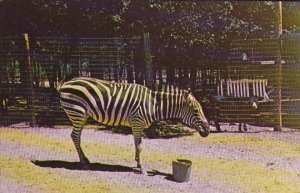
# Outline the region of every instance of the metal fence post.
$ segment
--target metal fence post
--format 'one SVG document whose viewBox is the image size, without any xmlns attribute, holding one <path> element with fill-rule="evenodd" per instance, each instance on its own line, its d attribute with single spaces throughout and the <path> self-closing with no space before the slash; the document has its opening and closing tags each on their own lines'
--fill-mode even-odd
<svg viewBox="0 0 300 193">
<path fill-rule="evenodd" d="M 36 125 L 36 115 L 34 103 L 35 99 L 34 85 L 33 78 L 33 73 L 31 59 L 30 53 L 29 38 L 28 34 L 24 34 L 25 43 L 26 47 L 26 56 L 28 69 L 29 73 L 30 87 L 30 96 L 29 105 L 31 112 L 32 121 L 31 125 L 34 126 Z"/>
<path fill-rule="evenodd" d="M 282 105 L 281 101 L 282 95 L 281 91 L 282 83 L 282 68 L 281 53 L 282 41 L 281 37 L 282 33 L 282 5 L 281 1 L 280 1 L 276 3 L 276 33 L 278 40 L 278 47 L 276 53 L 276 62 L 275 62 L 277 78 L 276 79 L 276 88 L 275 107 L 275 118 L 274 131 L 282 131 Z"/>
</svg>

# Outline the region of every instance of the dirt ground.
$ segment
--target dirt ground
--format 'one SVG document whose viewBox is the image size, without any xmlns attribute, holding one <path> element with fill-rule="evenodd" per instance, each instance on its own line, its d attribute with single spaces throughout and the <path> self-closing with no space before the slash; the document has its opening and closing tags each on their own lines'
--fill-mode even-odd
<svg viewBox="0 0 300 193">
<path fill-rule="evenodd" d="M 270 128 L 250 126 L 248 133 L 239 133 L 237 126 L 222 125 L 222 129 L 227 131 L 220 133 L 213 132 L 206 138 L 202 138 L 197 134 L 178 138 L 164 139 L 143 139 L 141 159 L 143 164 L 147 169 L 148 175 L 138 174 L 135 167 L 133 138 L 131 135 L 115 134 L 109 132 L 90 129 L 84 129 L 82 136 L 82 147 L 92 164 L 90 170 L 80 170 L 77 154 L 70 137 L 71 129 L 37 128 L 0 128 L 0 192 L 6 193 L 13 192 L 173 192 L 289 192 L 300 192 L 300 134 L 299 130 L 286 129 L 282 132 L 272 132 Z M 172 177 L 172 161 L 178 158 L 185 158 L 192 161 L 192 172 L 190 181 L 182 183 L 175 182 Z"/>
</svg>

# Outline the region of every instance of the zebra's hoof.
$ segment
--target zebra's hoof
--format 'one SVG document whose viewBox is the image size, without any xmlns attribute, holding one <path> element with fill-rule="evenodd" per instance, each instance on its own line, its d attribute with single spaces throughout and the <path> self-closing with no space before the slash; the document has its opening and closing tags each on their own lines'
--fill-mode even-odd
<svg viewBox="0 0 300 193">
<path fill-rule="evenodd" d="M 148 175 L 147 171 L 145 169 L 141 168 L 140 169 L 140 174 L 144 175 Z"/>
<path fill-rule="evenodd" d="M 139 168 L 139 173 L 145 175 L 147 175 L 148 174 L 146 170 L 146 169 L 143 168 L 139 162 L 137 165 L 138 170 Z"/>
</svg>

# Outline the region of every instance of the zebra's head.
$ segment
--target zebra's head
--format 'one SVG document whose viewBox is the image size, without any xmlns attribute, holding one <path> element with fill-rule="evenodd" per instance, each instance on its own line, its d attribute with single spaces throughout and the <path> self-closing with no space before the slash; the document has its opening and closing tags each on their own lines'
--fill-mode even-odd
<svg viewBox="0 0 300 193">
<path fill-rule="evenodd" d="M 182 118 L 184 123 L 196 130 L 197 130 L 202 137 L 206 137 L 209 135 L 210 131 L 209 123 L 208 122 L 203 112 L 202 108 L 200 104 L 196 99 L 191 93 L 184 93 L 186 102 L 184 110 L 185 111 Z"/>
</svg>

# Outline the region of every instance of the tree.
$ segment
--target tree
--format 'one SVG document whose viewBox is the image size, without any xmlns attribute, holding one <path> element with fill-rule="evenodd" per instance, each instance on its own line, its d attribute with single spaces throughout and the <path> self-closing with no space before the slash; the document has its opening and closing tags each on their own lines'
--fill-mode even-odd
<svg viewBox="0 0 300 193">
<path fill-rule="evenodd" d="M 0 32 L 0 36 L 8 36 L 28 32 L 32 37 L 37 36 L 89 37 L 126 37 L 141 36 L 145 32 L 149 32 L 152 42 L 154 52 L 154 56 L 164 53 L 171 54 L 176 50 L 177 58 L 172 59 L 171 63 L 178 61 L 187 63 L 191 62 L 190 58 L 196 59 L 211 58 L 223 58 L 227 51 L 231 41 L 236 38 L 269 37 L 274 34 L 274 2 L 266 1 L 175 1 L 152 0 L 150 1 L 130 0 L 102 0 L 98 1 L 84 0 L 77 0 L 73 1 L 63 0 L 59 1 L 53 0 L 4 0 L 0 2 L 0 21 L 2 25 Z M 299 2 L 283 2 L 283 8 L 284 28 L 287 33 L 295 33 L 300 31 L 300 25 L 299 6 Z M 185 58 L 188 53 L 189 57 Z"/>
</svg>

